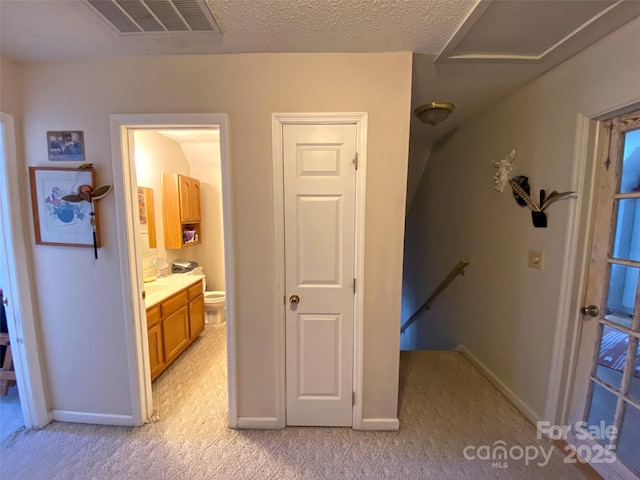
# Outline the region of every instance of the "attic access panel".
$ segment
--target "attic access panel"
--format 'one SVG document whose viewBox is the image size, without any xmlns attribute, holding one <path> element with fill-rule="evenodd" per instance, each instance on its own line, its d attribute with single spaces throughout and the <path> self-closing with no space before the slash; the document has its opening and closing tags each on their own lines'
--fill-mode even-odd
<svg viewBox="0 0 640 480">
<path fill-rule="evenodd" d="M 538 0 L 503 1 L 485 0 L 478 3 L 439 55 L 435 62 L 526 62 L 535 63 L 552 58 L 558 63 L 571 56 L 640 15 L 640 2 L 617 0 L 578 0 L 572 1 Z"/>
</svg>

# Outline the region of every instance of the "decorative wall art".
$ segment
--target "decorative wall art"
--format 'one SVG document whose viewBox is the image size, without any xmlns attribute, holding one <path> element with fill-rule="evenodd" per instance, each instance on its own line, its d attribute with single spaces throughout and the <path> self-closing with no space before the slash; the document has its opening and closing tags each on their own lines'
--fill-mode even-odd
<svg viewBox="0 0 640 480">
<path fill-rule="evenodd" d="M 530 189 L 527 176 L 517 176 L 508 181 L 513 191 L 514 196 L 517 202 L 521 206 L 528 206 L 531 211 L 533 226 L 537 228 L 547 228 L 547 220 L 546 209 L 553 203 L 574 193 L 573 191 L 563 192 L 560 193 L 554 190 L 547 196 L 545 190 L 540 190 L 539 204 L 536 204 L 530 196 Z"/>
<path fill-rule="evenodd" d="M 87 202 L 74 203 L 63 200 L 63 196 L 76 192 L 81 185 L 95 185 L 95 172 L 92 168 L 81 170 L 75 168 L 31 167 L 29 169 L 36 244 L 43 245 L 94 247 L 94 227 L 92 223 L 92 204 Z M 95 237 L 95 245 L 97 249 L 100 245 L 99 225 L 97 211 L 94 211 Z"/>
<path fill-rule="evenodd" d="M 494 189 L 501 194 L 508 183 L 513 191 L 513 195 L 517 203 L 522 207 L 527 206 L 531 211 L 533 226 L 537 228 L 547 228 L 547 218 L 546 209 L 553 203 L 574 193 L 572 191 L 560 193 L 554 190 L 547 196 L 545 190 L 540 190 L 539 205 L 530 197 L 531 190 L 527 176 L 520 175 L 510 178 L 510 174 L 513 169 L 516 156 L 516 151 L 514 148 L 506 157 L 498 161 L 492 161 L 492 165 L 498 170 L 494 176 Z"/>
<path fill-rule="evenodd" d="M 47 141 L 48 157 L 49 161 L 84 161 L 85 157 L 84 148 L 84 137 L 82 131 L 49 131 L 47 134 Z"/>
<path fill-rule="evenodd" d="M 515 160 L 516 156 L 516 151 L 514 148 L 505 158 L 498 161 L 493 161 L 492 163 L 498 170 L 494 176 L 494 189 L 500 193 L 502 193 L 509 180 L 509 176 L 513 168 L 513 164 Z"/>
<path fill-rule="evenodd" d="M 142 245 L 143 256 L 155 256 L 157 247 L 156 236 L 155 215 L 153 189 L 149 187 L 145 187 L 137 186 L 138 200 L 138 209 L 139 219 L 140 237 Z"/>
<path fill-rule="evenodd" d="M 146 208 L 145 201 L 145 191 L 143 187 L 138 187 L 137 190 L 138 200 L 138 204 L 139 222 L 141 226 L 141 229 L 143 232 L 146 231 L 144 227 L 148 225 Z"/>
<path fill-rule="evenodd" d="M 91 220 L 94 254 L 94 258 L 98 259 L 98 244 L 95 214 L 94 209 L 94 202 L 106 196 L 111 190 L 113 186 L 106 184 L 94 188 L 90 185 L 84 184 L 77 187 L 77 193 L 69 193 L 61 197 L 63 201 L 83 204 L 87 201 L 91 207 L 90 213 L 89 213 Z M 82 170 L 92 169 L 91 164 L 84 164 L 79 167 Z"/>
</svg>

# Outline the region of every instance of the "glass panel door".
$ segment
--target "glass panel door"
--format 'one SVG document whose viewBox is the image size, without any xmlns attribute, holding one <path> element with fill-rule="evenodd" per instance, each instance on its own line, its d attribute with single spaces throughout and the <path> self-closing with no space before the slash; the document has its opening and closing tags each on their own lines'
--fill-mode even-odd
<svg viewBox="0 0 640 480">
<path fill-rule="evenodd" d="M 640 126 L 634 124 L 631 129 L 622 120 L 611 134 L 620 136 L 613 142 L 619 146 L 617 158 L 609 158 L 605 164 L 607 170 L 615 168 L 617 180 L 606 202 L 611 202 L 611 234 L 607 254 L 603 298 L 605 307 L 598 319 L 598 342 L 589 379 L 589 393 L 584 415 L 584 419 L 590 427 L 615 426 L 617 433 L 610 438 L 603 436 L 596 441 L 614 448 L 618 459 L 640 476 L 640 312 L 640 291 L 639 287 L 640 267 Z"/>
</svg>

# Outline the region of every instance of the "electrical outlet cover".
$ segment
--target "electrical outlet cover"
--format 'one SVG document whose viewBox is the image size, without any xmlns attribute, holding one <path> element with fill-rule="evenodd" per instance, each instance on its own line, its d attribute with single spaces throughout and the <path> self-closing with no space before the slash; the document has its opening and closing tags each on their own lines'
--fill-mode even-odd
<svg viewBox="0 0 640 480">
<path fill-rule="evenodd" d="M 541 251 L 529 250 L 528 253 L 527 263 L 528 267 L 542 270 L 541 269 L 543 268 L 544 252 Z"/>
</svg>

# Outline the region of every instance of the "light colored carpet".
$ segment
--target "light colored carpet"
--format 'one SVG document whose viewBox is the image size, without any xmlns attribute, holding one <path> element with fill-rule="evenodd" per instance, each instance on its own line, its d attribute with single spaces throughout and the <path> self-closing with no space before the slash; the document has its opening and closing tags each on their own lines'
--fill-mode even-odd
<svg viewBox="0 0 640 480">
<path fill-rule="evenodd" d="M 2 439 L 0 477 L 9 480 L 204 479 L 421 479 L 473 480 L 488 479 L 583 479 L 575 467 L 563 464 L 561 455 L 556 451 L 547 467 L 524 466 L 524 461 L 509 461 L 507 469 L 492 468 L 491 462 L 465 459 L 462 451 L 466 445 L 490 445 L 501 439 L 509 446 L 543 445 L 548 450 L 550 442 L 536 440 L 534 427 L 476 370 L 460 354 L 453 352 L 403 352 L 401 359 L 401 430 L 397 432 L 360 432 L 345 428 L 291 428 L 273 431 L 235 431 L 227 429 L 226 383 L 224 325 L 207 325 L 204 334 L 153 385 L 158 414 L 154 421 L 140 428 L 112 427 L 56 423 L 37 431 L 20 430 Z"/>
<path fill-rule="evenodd" d="M 9 388 L 7 396 L 0 396 L 0 442 L 24 426 L 18 391 L 16 385 Z"/>
</svg>

